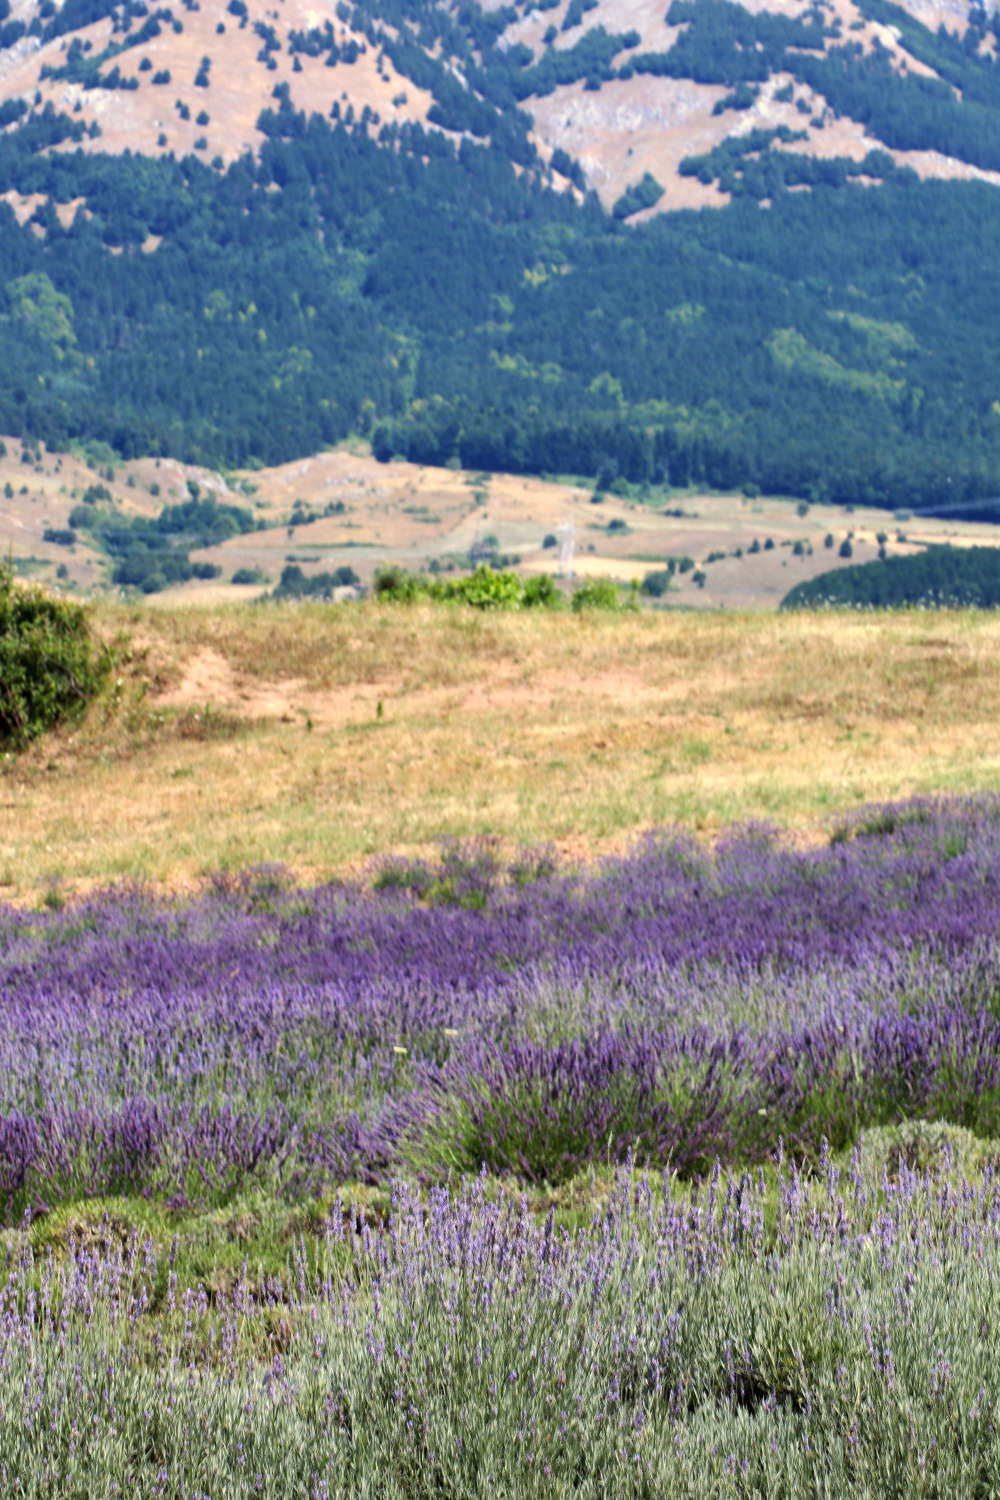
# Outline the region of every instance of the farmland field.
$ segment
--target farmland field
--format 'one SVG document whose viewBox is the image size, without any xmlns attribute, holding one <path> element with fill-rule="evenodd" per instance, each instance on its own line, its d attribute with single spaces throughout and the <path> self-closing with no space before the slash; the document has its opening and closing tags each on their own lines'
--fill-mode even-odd
<svg viewBox="0 0 1000 1500">
<path fill-rule="evenodd" d="M 645 486 L 595 497 L 592 480 L 472 472 L 399 461 L 378 463 L 360 441 L 277 466 L 226 475 L 170 458 L 140 458 L 116 467 L 100 465 L 83 450 L 59 453 L 30 448 L 7 434 L 0 441 L 0 549 L 28 574 L 53 586 L 90 593 L 109 587 L 113 567 L 80 503 L 96 493 L 118 523 L 152 522 L 164 509 L 188 502 L 192 493 L 250 514 L 254 528 L 213 542 L 191 537 L 193 559 L 219 575 L 161 587 L 149 600 L 168 606 L 246 602 L 275 586 L 289 563 L 299 567 L 306 578 L 348 567 L 368 587 L 378 567 L 396 564 L 413 571 L 466 569 L 472 552 L 498 553 L 525 577 L 558 569 L 557 530 L 568 523 L 574 530 L 574 576 L 638 583 L 672 559 L 690 558 L 691 568 L 673 575 L 667 602 L 697 609 L 772 610 L 793 586 L 849 563 L 839 550 L 848 541 L 853 562 L 918 555 L 927 545 L 996 546 L 997 528 L 989 521 L 892 512 L 863 505 L 808 504 L 793 496 L 764 496 Z M 252 571 L 256 583 L 238 581 Z"/>
<path fill-rule="evenodd" d="M 989 1495 L 998 1468 L 1000 1201 L 1000 819 L 993 734 L 996 626 L 984 615 L 479 617 L 448 608 L 367 605 L 259 611 L 99 612 L 119 674 L 86 719 L 3 764 L 8 903 L 0 905 L 0 1236 L 8 1264 L 0 1296 L 0 1492 L 51 1496 Z"/>
<path fill-rule="evenodd" d="M 909 802 L 845 819 L 825 848 L 797 852 L 758 827 L 721 840 L 710 854 L 685 835 L 657 835 L 581 874 L 536 851 L 505 864 L 485 842 L 447 846 L 435 860 L 387 859 L 371 883 L 298 887 L 272 867 L 214 880 L 196 900 L 126 888 L 57 910 L 3 912 L 3 1203 L 9 1264 L 0 1329 L 0 1474 L 35 1494 L 480 1494 L 484 1471 L 500 1494 L 705 1493 L 978 1493 L 996 1458 L 1000 1088 L 997 802 Z"/>
</svg>

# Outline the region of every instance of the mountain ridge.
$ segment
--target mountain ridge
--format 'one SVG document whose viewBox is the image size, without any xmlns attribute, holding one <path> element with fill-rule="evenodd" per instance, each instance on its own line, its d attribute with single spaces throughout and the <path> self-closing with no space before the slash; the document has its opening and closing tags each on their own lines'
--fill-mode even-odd
<svg viewBox="0 0 1000 1500">
<path fill-rule="evenodd" d="M 435 94 L 434 57 L 408 40 L 414 32 L 388 3 L 365 9 L 319 0 L 237 0 L 233 10 L 220 0 L 189 0 L 178 9 L 68 1 L 57 11 L 52 0 L 13 0 L 3 31 L 26 29 L 0 53 L 0 105 L 52 108 L 77 114 L 88 130 L 81 149 L 150 154 L 195 152 L 228 165 L 246 150 L 258 152 L 265 139 L 258 120 L 280 87 L 294 109 L 327 114 L 336 106 L 377 127 L 411 123 L 460 137 Z M 876 148 L 925 177 L 979 177 L 1000 185 L 1000 171 L 938 149 L 907 149 L 886 141 L 876 126 L 833 109 L 815 85 L 777 67 L 736 100 L 719 61 L 717 82 L 701 64 L 699 77 L 653 71 L 697 26 L 676 3 L 664 11 L 663 0 L 557 0 L 555 7 L 492 5 L 471 32 L 474 57 L 515 57 L 521 76 L 537 75 L 536 91 L 514 74 L 518 106 L 531 121 L 525 137 L 557 185 L 569 180 L 557 167 L 577 163 L 576 186 L 595 190 L 608 210 L 648 171 L 666 188 L 661 202 L 639 214 L 680 207 L 719 206 L 731 194 L 680 170 L 683 161 L 761 127 L 796 132 L 796 154 L 859 161 Z M 977 58 L 995 58 L 996 36 L 983 9 L 931 0 L 888 6 L 848 0 L 755 0 L 730 10 L 795 28 L 826 57 L 850 43 L 865 57 L 882 54 L 896 76 L 945 82 L 899 27 L 875 15 L 949 20 L 954 38 L 978 37 Z M 437 39 L 454 85 L 479 104 L 501 91 L 484 65 L 482 79 L 465 76 Z M 469 15 L 474 7 L 413 6 L 409 19 L 427 13 Z M 23 220 L 34 210 L 15 195 L 9 198 Z M 593 55 L 586 64 L 571 61 L 590 42 Z M 969 16 L 984 18 L 975 30 Z"/>
</svg>

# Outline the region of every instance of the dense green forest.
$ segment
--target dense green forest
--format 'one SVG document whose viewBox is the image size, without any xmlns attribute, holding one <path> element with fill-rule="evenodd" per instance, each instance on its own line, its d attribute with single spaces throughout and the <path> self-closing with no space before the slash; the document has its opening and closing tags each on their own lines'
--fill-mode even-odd
<svg viewBox="0 0 1000 1500">
<path fill-rule="evenodd" d="M 889 558 L 827 572 L 797 585 L 782 599 L 782 609 L 833 607 L 882 608 L 912 606 L 925 607 L 970 607 L 993 608 L 1000 606 L 1000 550 L 992 547 L 953 548 L 946 545 L 932 545 L 919 554 Z"/>
<path fill-rule="evenodd" d="M 582 176 L 563 152 L 556 180 L 534 154 L 521 101 L 574 75 L 600 86 L 635 35 L 614 36 L 567 16 L 582 34 L 573 45 L 535 60 L 495 44 L 514 11 L 446 10 L 412 0 L 382 0 L 349 16 L 407 75 L 432 90 L 441 122 L 461 125 L 464 139 L 334 108 L 334 119 L 297 113 L 283 84 L 259 122 L 267 138 L 260 155 L 213 167 L 198 158 L 114 156 L 80 150 L 81 122 L 48 106 L 10 113 L 0 141 L 0 190 L 46 195 L 27 226 L 0 202 L 0 430 L 63 446 L 71 437 L 101 437 L 125 457 L 150 452 L 219 466 L 282 462 L 358 432 L 371 437 L 375 455 L 473 467 L 727 487 L 752 482 L 771 492 L 909 508 L 980 507 L 1000 494 L 1000 323 L 994 266 L 1000 234 L 1000 191 L 979 182 L 921 182 L 878 152 L 860 166 L 797 155 L 789 132 L 756 132 L 686 167 L 736 194 L 728 208 L 626 221 L 661 193 L 650 177 L 611 212 L 553 184 Z M 671 53 L 631 53 L 622 70 L 675 70 L 731 85 L 733 109 L 779 64 L 860 118 L 860 90 L 874 108 L 893 108 L 900 140 L 947 139 L 957 155 L 986 162 L 1000 137 L 996 63 L 984 52 L 906 21 L 909 34 L 953 84 L 928 90 L 916 76 L 885 82 L 885 58 L 859 57 L 849 40 L 823 55 L 824 11 L 804 21 L 748 13 L 724 0 L 673 0 L 687 27 Z M 94 11 L 114 14 L 118 60 L 130 38 L 170 13 L 70 0 L 45 24 L 69 30 Z M 333 47 L 332 31 L 296 35 L 299 50 Z M 465 64 L 466 84 L 427 53 L 430 45 Z M 87 206 L 64 228 L 54 208 L 82 196 Z M 864 0 L 876 18 L 897 17 L 896 6 Z"/>
</svg>

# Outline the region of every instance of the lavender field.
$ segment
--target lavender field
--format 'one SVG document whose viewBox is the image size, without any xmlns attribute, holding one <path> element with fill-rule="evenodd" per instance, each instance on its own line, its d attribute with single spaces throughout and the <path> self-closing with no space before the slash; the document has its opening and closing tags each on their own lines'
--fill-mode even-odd
<svg viewBox="0 0 1000 1500">
<path fill-rule="evenodd" d="M 973 799 L 866 809 L 818 849 L 794 849 L 766 827 L 738 829 L 710 851 L 669 832 L 581 873 L 536 850 L 503 862 L 490 842 L 445 846 L 434 861 L 384 861 L 365 884 L 299 888 L 275 868 L 216 878 L 196 899 L 164 899 L 135 887 L 32 913 L 0 906 L 0 1202 L 9 1270 L 0 1292 L 0 1493 L 44 1495 L 991 1495 L 997 1493 L 1000 1304 L 1000 800 Z"/>
</svg>

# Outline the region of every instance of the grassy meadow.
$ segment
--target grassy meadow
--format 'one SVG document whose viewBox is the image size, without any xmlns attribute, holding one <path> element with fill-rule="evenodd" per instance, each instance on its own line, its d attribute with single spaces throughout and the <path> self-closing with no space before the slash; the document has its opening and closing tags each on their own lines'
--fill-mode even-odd
<svg viewBox="0 0 1000 1500">
<path fill-rule="evenodd" d="M 109 688 L 84 719 L 3 760 L 0 783 L 0 1207 L 0 1492 L 43 1497 L 433 1496 L 989 1496 L 1000 1464 L 1000 1297 L 1000 759 L 995 734 L 1000 626 L 990 614 L 784 615 L 680 612 L 505 614 L 367 602 L 350 605 L 156 609 L 96 604 L 93 623 L 116 657 Z"/>
<path fill-rule="evenodd" d="M 395 610 L 368 602 L 349 606 L 187 607 L 169 611 L 97 605 L 96 625 L 118 654 L 114 686 L 83 724 L 49 737 L 25 755 L 4 760 L 0 780 L 0 895 L 31 903 L 58 881 L 67 892 L 129 877 L 169 887 L 195 882 L 211 871 L 276 860 L 310 880 L 355 870 L 374 855 L 425 850 L 441 836 L 491 835 L 515 844 L 552 843 L 575 858 L 624 847 L 637 831 L 675 822 L 709 839 L 736 821 L 772 820 L 807 840 L 822 837 L 832 816 L 865 803 L 931 792 L 990 790 L 1000 785 L 995 719 L 1000 693 L 1000 625 L 989 613 L 787 615 L 654 612 L 544 616 L 487 614 L 424 605 Z"/>
</svg>

